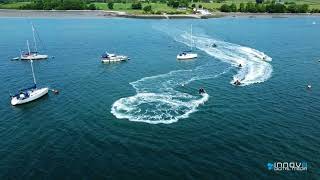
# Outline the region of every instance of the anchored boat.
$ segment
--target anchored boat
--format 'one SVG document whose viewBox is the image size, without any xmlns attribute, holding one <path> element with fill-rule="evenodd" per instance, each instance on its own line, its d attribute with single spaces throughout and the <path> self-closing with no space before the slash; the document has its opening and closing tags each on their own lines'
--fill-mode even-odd
<svg viewBox="0 0 320 180">
<path fill-rule="evenodd" d="M 30 102 L 40 98 L 48 93 L 49 89 L 48 87 L 41 88 L 37 88 L 35 75 L 34 74 L 33 64 L 33 60 L 31 60 L 31 67 L 33 76 L 34 84 L 33 86 L 25 89 L 20 90 L 18 93 L 12 96 L 11 97 L 11 103 L 13 106 Z"/>
<path fill-rule="evenodd" d="M 106 52 L 106 53 L 102 55 L 101 60 L 104 63 L 116 62 L 127 61 L 129 58 L 127 56 L 121 55 L 111 54 Z"/>
<path fill-rule="evenodd" d="M 48 55 L 41 54 L 38 52 L 37 43 L 35 35 L 36 31 L 35 33 L 35 29 L 32 23 L 33 40 L 34 42 L 34 50 L 32 51 L 30 51 L 29 43 L 27 40 L 27 44 L 28 52 L 25 53 L 21 52 L 20 59 L 23 60 L 35 60 L 48 59 Z M 16 59 L 18 58 L 13 58 Z"/>
<path fill-rule="evenodd" d="M 192 53 L 192 51 L 183 51 L 183 52 L 177 55 L 177 59 L 182 60 L 192 59 L 197 58 L 197 54 L 196 53 Z"/>
<path fill-rule="evenodd" d="M 190 45 L 191 49 L 188 51 L 184 51 L 181 53 L 177 55 L 177 59 L 180 60 L 184 60 L 193 59 L 198 57 L 197 53 L 193 53 L 192 50 L 193 45 L 192 34 L 192 24 L 191 26 L 190 41 Z"/>
</svg>

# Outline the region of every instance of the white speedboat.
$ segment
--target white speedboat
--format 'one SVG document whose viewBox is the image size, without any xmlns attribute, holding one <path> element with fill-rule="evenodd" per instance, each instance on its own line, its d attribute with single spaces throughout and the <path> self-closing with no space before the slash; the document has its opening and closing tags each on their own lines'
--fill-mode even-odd
<svg viewBox="0 0 320 180">
<path fill-rule="evenodd" d="M 21 52 L 20 59 L 23 60 L 37 60 L 48 59 L 48 55 L 41 54 L 38 52 L 37 43 L 35 35 L 36 31 L 35 33 L 35 29 L 32 23 L 33 40 L 34 42 L 34 51 L 30 51 L 29 43 L 27 40 L 27 44 L 28 52 L 25 53 Z"/>
<path fill-rule="evenodd" d="M 34 76 L 33 64 L 33 60 L 31 60 L 31 67 L 34 81 L 34 85 L 31 87 L 24 89 L 20 90 L 16 95 L 11 96 L 11 103 L 13 106 L 30 102 L 40 98 L 47 94 L 48 94 L 49 89 L 48 87 L 38 88 L 37 89 L 35 74 Z"/>
<path fill-rule="evenodd" d="M 177 59 L 182 60 L 192 59 L 197 58 L 198 55 L 195 53 L 190 52 L 192 51 L 187 52 L 189 51 L 185 51 L 177 55 Z"/>
<path fill-rule="evenodd" d="M 112 54 L 105 52 L 107 53 L 103 54 L 101 58 L 103 58 L 100 60 L 104 63 L 116 62 L 127 61 L 129 58 L 127 56 Z"/>
<path fill-rule="evenodd" d="M 189 51 L 183 51 L 183 52 L 178 54 L 177 57 L 178 60 L 183 60 L 194 59 L 198 57 L 197 53 L 192 52 L 193 43 L 192 36 L 192 24 L 191 26 L 190 41 L 190 46 L 191 50 Z"/>
</svg>

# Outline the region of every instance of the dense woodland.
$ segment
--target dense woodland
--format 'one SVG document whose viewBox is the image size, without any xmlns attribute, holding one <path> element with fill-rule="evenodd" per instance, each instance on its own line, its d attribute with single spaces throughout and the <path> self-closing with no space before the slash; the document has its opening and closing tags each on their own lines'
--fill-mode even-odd
<svg viewBox="0 0 320 180">
<path fill-rule="evenodd" d="M 95 10 L 96 8 L 96 6 L 92 3 L 81 0 L 33 0 L 32 3 L 22 6 L 21 9 L 26 9 L 45 10 L 53 10 L 51 9 L 60 10 L 86 10 L 84 9 Z"/>
</svg>

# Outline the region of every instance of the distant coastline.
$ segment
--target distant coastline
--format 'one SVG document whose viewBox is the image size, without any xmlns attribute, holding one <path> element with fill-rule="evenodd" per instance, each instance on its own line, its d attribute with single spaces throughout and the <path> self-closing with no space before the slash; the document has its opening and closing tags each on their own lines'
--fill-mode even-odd
<svg viewBox="0 0 320 180">
<path fill-rule="evenodd" d="M 208 16 L 195 14 L 180 14 L 174 15 L 170 14 L 163 14 L 159 15 L 151 14 L 153 15 L 145 14 L 139 15 L 129 14 L 124 12 L 118 11 L 92 10 L 20 10 L 4 9 L 0 9 L 0 18 L 6 18 L 4 17 L 13 18 L 25 17 L 38 18 L 108 18 L 117 17 L 126 18 L 149 19 L 205 19 L 210 18 L 233 17 L 246 17 L 253 18 L 264 17 L 283 18 L 301 16 L 320 16 L 320 13 L 300 13 L 302 14 L 296 13 L 292 14 L 288 13 L 246 13 L 232 12 L 228 13 L 220 12 L 215 12 Z"/>
</svg>

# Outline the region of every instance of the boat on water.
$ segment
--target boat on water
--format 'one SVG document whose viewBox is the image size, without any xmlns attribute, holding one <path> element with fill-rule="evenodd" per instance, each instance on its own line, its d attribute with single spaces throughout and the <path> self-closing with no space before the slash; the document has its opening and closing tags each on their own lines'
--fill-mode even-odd
<svg viewBox="0 0 320 180">
<path fill-rule="evenodd" d="M 205 92 L 204 88 L 200 88 L 199 91 L 200 96 L 202 94 L 206 94 L 206 90 Z"/>
<path fill-rule="evenodd" d="M 101 56 L 101 61 L 104 63 L 118 62 L 125 61 L 129 60 L 128 56 L 120 55 L 119 55 L 108 53 L 107 52 L 105 53 Z"/>
<path fill-rule="evenodd" d="M 34 46 L 34 50 L 31 51 L 30 48 L 29 43 L 27 40 L 27 45 L 28 51 L 26 52 L 21 52 L 20 58 L 16 57 L 18 58 L 12 58 L 16 60 L 18 60 L 16 59 L 25 60 L 37 60 L 48 59 L 48 55 L 42 54 L 40 54 L 37 47 L 37 43 L 35 34 L 36 32 L 34 27 L 32 23 L 33 40 Z"/>
<path fill-rule="evenodd" d="M 237 86 L 241 85 L 241 84 L 240 80 L 237 80 L 232 83 Z"/>
<path fill-rule="evenodd" d="M 13 106 L 30 102 L 40 98 L 47 94 L 48 94 L 49 89 L 48 87 L 38 88 L 36 84 L 36 80 L 33 67 L 33 60 L 30 60 L 31 64 L 32 73 L 34 82 L 34 85 L 31 87 L 19 90 L 19 92 L 11 97 L 11 103 Z"/>
<path fill-rule="evenodd" d="M 183 60 L 194 59 L 198 57 L 197 53 L 192 52 L 193 43 L 192 36 L 192 24 L 191 26 L 190 41 L 190 48 L 192 48 L 188 51 L 183 51 L 183 52 L 178 54 L 177 57 L 178 60 Z"/>
<path fill-rule="evenodd" d="M 48 55 L 37 54 L 39 53 L 37 52 L 29 52 L 31 53 L 27 53 L 21 54 L 21 55 L 20 59 L 23 60 L 37 60 L 48 59 Z"/>
<path fill-rule="evenodd" d="M 177 59 L 181 60 L 185 60 L 197 58 L 197 54 L 196 53 L 192 53 L 192 51 L 183 51 L 183 52 L 177 55 Z"/>
</svg>

